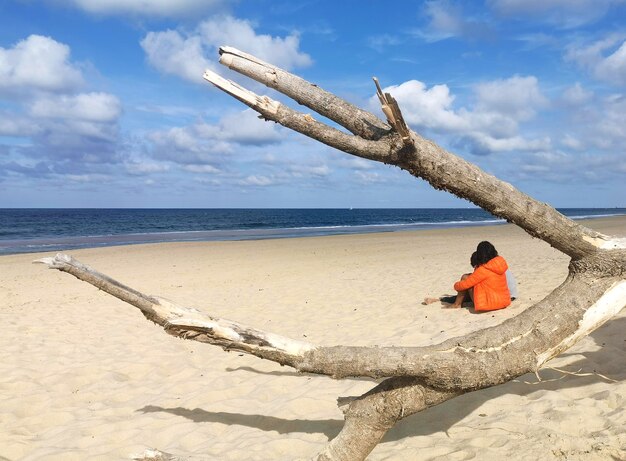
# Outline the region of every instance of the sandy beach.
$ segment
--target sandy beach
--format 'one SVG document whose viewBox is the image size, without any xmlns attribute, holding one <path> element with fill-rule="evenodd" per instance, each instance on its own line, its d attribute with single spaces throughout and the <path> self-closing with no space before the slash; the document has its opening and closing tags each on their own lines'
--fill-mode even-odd
<svg viewBox="0 0 626 461">
<path fill-rule="evenodd" d="M 0 314 L 4 332 L 0 337 L 0 460 L 121 460 L 151 448 L 194 459 L 221 460 L 280 460 L 309 459 L 337 434 L 344 422 L 335 398 L 363 394 L 375 385 L 371 379 L 334 380 L 322 376 L 299 374 L 275 363 L 170 336 L 144 318 L 138 310 L 69 275 L 30 263 L 51 253 L 0 256 Z M 317 344 L 390 345 L 428 345 L 494 324 L 516 315 L 546 295 L 566 277 L 568 258 L 512 225 L 486 227 L 256 241 L 152 244 L 71 251 L 73 257 L 144 293 L 158 295 L 214 315 Z M 526 375 L 504 385 L 471 393 L 405 419 L 391 430 L 368 460 L 626 460 L 626 310 L 549 364 L 539 375 Z M 477 316 L 467 309 L 445 310 L 438 304 L 421 306 L 423 297 L 451 293 L 453 282 L 470 269 L 469 256 L 478 242 L 487 238 L 507 260 L 518 281 L 520 297 L 506 310 Z M 626 216 L 586 221 L 586 225 L 604 233 L 626 236 Z"/>
</svg>

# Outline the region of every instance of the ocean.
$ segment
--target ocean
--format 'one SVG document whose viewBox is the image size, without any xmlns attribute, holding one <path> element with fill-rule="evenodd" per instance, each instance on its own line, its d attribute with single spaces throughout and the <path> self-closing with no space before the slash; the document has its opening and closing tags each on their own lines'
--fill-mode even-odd
<svg viewBox="0 0 626 461">
<path fill-rule="evenodd" d="M 264 239 L 396 231 L 488 225 L 505 222 L 482 210 L 473 208 L 447 209 L 0 209 L 0 255 L 146 243 L 167 242 Z M 626 208 L 592 209 L 570 208 L 558 210 L 573 219 L 626 215 Z"/>
</svg>

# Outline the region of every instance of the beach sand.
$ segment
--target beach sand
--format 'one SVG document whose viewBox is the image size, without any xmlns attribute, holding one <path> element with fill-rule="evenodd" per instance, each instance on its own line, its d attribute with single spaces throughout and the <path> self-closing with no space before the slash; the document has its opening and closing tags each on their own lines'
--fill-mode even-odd
<svg viewBox="0 0 626 461">
<path fill-rule="evenodd" d="M 200 460 L 280 460 L 309 459 L 337 434 L 344 422 L 335 398 L 363 394 L 376 384 L 368 379 L 333 380 L 327 377 L 299 373 L 274 363 L 200 343 L 173 338 L 148 321 L 136 309 L 67 274 L 30 263 L 50 253 L 0 256 L 0 355 L 0 460 L 121 460 L 150 448 Z M 501 226 L 257 241 L 154 244 L 70 251 L 75 258 L 134 288 L 261 329 L 323 345 L 426 345 L 499 323 L 523 311 L 565 280 L 568 258 L 511 225 Z M 539 375 L 527 375 L 503 385 L 465 395 L 405 419 L 394 427 L 372 453 L 370 460 L 626 460 L 626 310 L 549 364 Z M 459 274 L 470 271 L 469 256 L 479 241 L 489 239 L 508 262 L 518 281 L 520 296 L 507 310 L 477 315 L 466 309 L 449 310 L 420 304 L 424 297 L 449 293 Z M 626 236 L 626 217 L 587 220 L 586 225 L 609 234 Z"/>
</svg>

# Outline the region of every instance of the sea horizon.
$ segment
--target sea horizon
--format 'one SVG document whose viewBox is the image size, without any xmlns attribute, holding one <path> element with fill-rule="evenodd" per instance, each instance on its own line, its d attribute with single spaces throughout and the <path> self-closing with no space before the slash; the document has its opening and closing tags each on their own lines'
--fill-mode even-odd
<svg viewBox="0 0 626 461">
<path fill-rule="evenodd" d="M 18 254 L 149 243 L 275 239 L 334 235 L 483 226 L 507 223 L 477 207 L 460 208 L 0 208 L 0 255 Z M 608 208 L 556 208 L 571 219 L 586 219 L 626 215 L 626 208 L 612 207 Z"/>
</svg>

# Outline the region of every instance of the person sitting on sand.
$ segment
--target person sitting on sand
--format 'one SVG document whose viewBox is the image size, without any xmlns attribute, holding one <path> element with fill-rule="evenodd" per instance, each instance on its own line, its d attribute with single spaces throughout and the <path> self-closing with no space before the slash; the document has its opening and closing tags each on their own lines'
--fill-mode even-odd
<svg viewBox="0 0 626 461">
<path fill-rule="evenodd" d="M 474 302 L 475 310 L 480 312 L 501 309 L 507 307 L 513 299 L 509 290 L 506 273 L 508 268 L 506 261 L 498 254 L 494 246 L 490 242 L 484 241 L 479 243 L 477 251 L 472 254 L 470 262 L 475 271 L 471 274 L 464 274 L 459 281 L 455 283 L 454 288 L 457 292 L 456 297 L 426 298 L 422 304 L 430 304 L 437 301 L 441 301 L 445 303 L 451 302 L 448 308 L 459 308 L 467 298 Z M 510 282 L 514 284 L 515 296 L 517 295 L 516 282 L 510 273 Z"/>
<path fill-rule="evenodd" d="M 447 308 L 460 307 L 464 301 L 467 301 L 464 294 L 462 299 L 457 304 L 457 299 L 460 295 L 444 295 L 437 298 L 428 297 L 423 300 L 422 305 L 428 305 L 440 301 Z M 476 251 L 472 253 L 470 259 L 470 263 L 473 269 L 476 269 L 477 265 L 477 253 Z M 466 273 L 461 276 L 461 280 L 462 280 L 472 274 Z"/>
<path fill-rule="evenodd" d="M 516 279 L 510 269 L 508 269 L 505 273 L 507 284 L 509 291 L 511 299 L 511 301 L 514 301 L 518 296 L 517 282 Z"/>
</svg>

